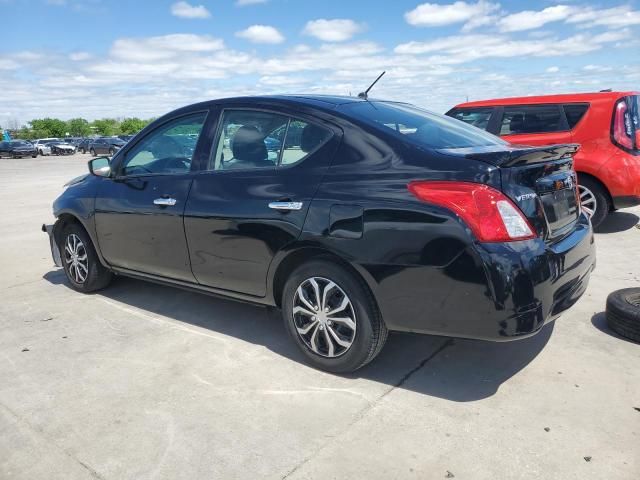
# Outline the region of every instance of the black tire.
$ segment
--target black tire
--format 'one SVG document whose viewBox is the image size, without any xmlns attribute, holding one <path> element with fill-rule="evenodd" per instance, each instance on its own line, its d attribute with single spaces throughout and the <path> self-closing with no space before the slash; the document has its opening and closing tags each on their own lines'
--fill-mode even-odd
<svg viewBox="0 0 640 480">
<path fill-rule="evenodd" d="M 81 148 L 80 151 L 81 152 L 79 153 L 86 154 L 86 150 L 83 148 Z"/>
<path fill-rule="evenodd" d="M 611 209 L 611 202 L 608 193 L 602 185 L 597 181 L 587 176 L 579 176 L 578 182 L 580 186 L 585 188 L 592 193 L 596 203 L 595 213 L 590 217 L 594 229 L 597 229 L 602 223 L 608 215 Z M 585 194 L 581 191 L 581 195 Z"/>
<path fill-rule="evenodd" d="M 90 148 L 90 154 L 95 157 L 96 155 L 97 157 L 95 150 L 92 148 Z"/>
<path fill-rule="evenodd" d="M 282 303 L 282 313 L 285 326 L 290 336 L 311 365 L 317 368 L 334 373 L 346 373 L 355 371 L 364 366 L 375 358 L 381 350 L 386 340 L 388 332 L 372 294 L 362 279 L 335 263 L 325 259 L 311 261 L 297 268 L 290 276 L 284 287 Z M 297 317 L 294 313 L 294 302 L 296 301 L 298 288 L 310 278 L 332 281 L 337 287 L 337 294 L 339 299 L 346 296 L 350 303 L 356 327 L 349 347 L 337 356 L 331 357 L 320 351 L 327 343 L 323 335 L 329 336 L 328 329 L 334 333 L 345 326 L 329 321 L 326 328 L 320 324 L 316 329 L 322 343 L 316 345 L 319 352 L 314 352 L 299 333 L 295 323 L 304 317 Z M 327 304 L 332 299 L 327 295 Z M 314 322 L 309 321 L 303 328 Z"/>
<path fill-rule="evenodd" d="M 110 148 L 109 151 L 109 155 L 112 156 L 116 153 L 115 152 L 114 148 Z"/>
<path fill-rule="evenodd" d="M 101 264 L 91 240 L 83 227 L 76 223 L 72 223 L 65 228 L 60 238 L 59 247 L 64 270 L 71 287 L 76 290 L 83 293 L 88 293 L 96 291 L 106 287 L 112 281 L 112 273 Z M 78 237 L 83 246 L 76 251 L 80 257 L 86 254 L 86 272 L 81 270 L 84 274 L 84 279 L 77 277 L 73 270 L 73 266 L 70 262 L 71 253 L 65 247 L 69 238 L 73 245 L 73 236 Z"/>
<path fill-rule="evenodd" d="M 606 305 L 606 314 L 607 322 L 610 328 L 620 335 L 624 337 L 640 343 L 640 288 L 628 288 L 612 292 L 608 297 Z"/>
</svg>

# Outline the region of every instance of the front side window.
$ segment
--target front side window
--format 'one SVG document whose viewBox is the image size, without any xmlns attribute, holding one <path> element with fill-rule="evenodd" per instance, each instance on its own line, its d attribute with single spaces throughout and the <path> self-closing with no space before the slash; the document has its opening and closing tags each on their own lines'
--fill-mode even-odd
<svg viewBox="0 0 640 480">
<path fill-rule="evenodd" d="M 206 113 L 202 112 L 170 121 L 152 132 L 140 141 L 127 153 L 123 168 L 123 175 L 166 174 L 178 174 L 190 172 L 191 164 L 198 140 L 206 118 Z"/>
<path fill-rule="evenodd" d="M 271 169 L 300 162 L 323 144 L 331 137 L 331 131 L 307 122 L 276 113 L 248 110 L 226 110 L 223 114 L 220 131 L 210 163 L 209 168 L 215 170 Z"/>
<path fill-rule="evenodd" d="M 500 135 L 508 135 L 546 133 L 556 132 L 565 130 L 562 120 L 561 112 L 558 105 L 531 105 L 527 106 L 511 106 L 505 107 L 500 131 Z"/>
<path fill-rule="evenodd" d="M 447 116 L 435 114 L 407 104 L 379 102 L 369 102 L 351 102 L 341 106 L 342 111 L 360 121 L 386 132 L 392 132 L 417 145 L 435 149 L 464 148 L 482 146 L 505 145 L 504 141 L 493 135 Z"/>
<path fill-rule="evenodd" d="M 449 113 L 448 115 L 464 122 L 468 124 L 484 130 L 486 131 L 494 108 L 488 108 L 484 107 L 482 108 L 466 108 L 456 109 Z"/>
</svg>

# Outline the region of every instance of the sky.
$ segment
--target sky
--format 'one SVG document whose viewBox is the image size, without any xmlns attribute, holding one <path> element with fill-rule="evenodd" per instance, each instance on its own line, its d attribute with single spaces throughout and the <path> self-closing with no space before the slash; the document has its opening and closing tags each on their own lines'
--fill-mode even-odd
<svg viewBox="0 0 640 480">
<path fill-rule="evenodd" d="M 426 3 L 414 0 L 187 0 L 0 0 L 0 126 L 11 126 L 47 116 L 62 118 L 153 117 L 190 103 L 229 96 L 289 93 L 358 95 L 385 69 L 387 73 L 370 95 L 379 98 L 408 101 L 440 113 L 463 101 L 500 97 L 587 91 L 640 89 L 640 6 L 637 1 L 603 0 L 528 1 L 520 0 L 432 0 Z"/>
</svg>

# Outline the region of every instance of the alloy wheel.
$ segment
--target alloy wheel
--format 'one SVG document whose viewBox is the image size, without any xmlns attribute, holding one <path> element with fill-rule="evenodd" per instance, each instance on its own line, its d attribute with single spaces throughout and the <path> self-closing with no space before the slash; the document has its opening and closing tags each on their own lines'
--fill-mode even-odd
<svg viewBox="0 0 640 480">
<path fill-rule="evenodd" d="M 75 234 L 71 234 L 66 237 L 64 251 L 65 261 L 67 265 L 68 272 L 74 281 L 79 284 L 83 284 L 86 280 L 88 273 L 88 258 L 86 249 L 80 238 Z"/>
<path fill-rule="evenodd" d="M 597 200 L 593 192 L 587 188 L 580 184 L 578 187 L 580 197 L 580 201 L 582 209 L 591 217 L 595 214 L 597 207 Z"/>
<path fill-rule="evenodd" d="M 345 292 L 335 283 L 328 279 L 320 277 L 312 277 L 303 281 L 296 290 L 293 305 L 293 315 L 294 325 L 300 338 L 309 349 L 320 356 L 331 358 L 339 357 L 348 351 L 355 339 L 356 331 L 356 319 L 354 307 Z"/>
</svg>

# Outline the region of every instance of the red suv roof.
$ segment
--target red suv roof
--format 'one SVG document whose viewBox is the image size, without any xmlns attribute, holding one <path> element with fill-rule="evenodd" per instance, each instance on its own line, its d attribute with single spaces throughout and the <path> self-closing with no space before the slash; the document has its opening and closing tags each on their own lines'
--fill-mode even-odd
<svg viewBox="0 0 640 480">
<path fill-rule="evenodd" d="M 609 100 L 613 101 L 624 96 L 637 95 L 640 93 L 631 91 L 627 92 L 615 91 L 617 92 L 597 92 L 533 96 L 505 98 L 477 101 L 462 103 L 457 105 L 457 107 L 488 106 L 501 105 L 543 104 L 550 103 L 571 103 L 590 102 L 596 100 Z"/>
</svg>

